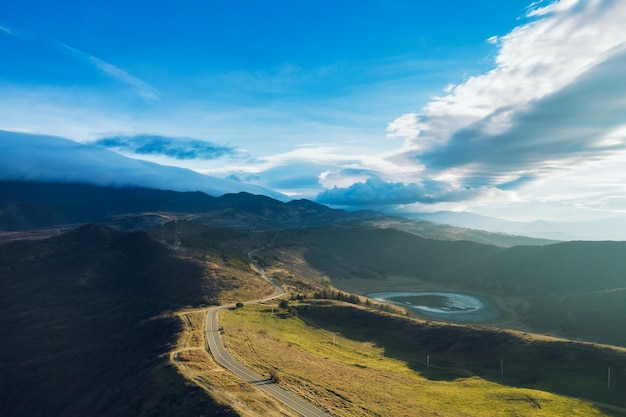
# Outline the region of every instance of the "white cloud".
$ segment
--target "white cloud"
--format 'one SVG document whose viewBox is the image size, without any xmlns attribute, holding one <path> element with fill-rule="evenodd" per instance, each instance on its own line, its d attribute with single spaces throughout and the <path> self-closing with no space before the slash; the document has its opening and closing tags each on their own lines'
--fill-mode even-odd
<svg viewBox="0 0 626 417">
<path fill-rule="evenodd" d="M 14 35 L 13 31 L 9 28 L 5 26 L 1 25 L 0 26 L 0 31 L 4 32 L 10 35 Z"/>
<path fill-rule="evenodd" d="M 64 49 L 74 55 L 82 58 L 91 63 L 103 73 L 110 77 L 133 87 L 141 97 L 148 101 L 153 101 L 158 99 L 160 94 L 158 90 L 147 83 L 130 74 L 114 65 L 94 56 L 62 43 L 57 43 Z"/>
<path fill-rule="evenodd" d="M 421 168 L 417 165 L 409 168 L 399 166 L 386 158 L 384 154 L 379 156 L 355 153 L 351 153 L 349 149 L 318 144 L 313 144 L 299 147 L 287 152 L 231 161 L 229 164 L 220 164 L 210 168 L 198 169 L 199 172 L 222 177 L 236 177 L 251 183 L 262 184 L 276 189 L 281 192 L 296 196 L 311 198 L 321 189 L 346 186 L 358 181 L 364 181 L 373 177 L 389 179 L 412 179 Z"/>
<path fill-rule="evenodd" d="M 564 12 L 571 9 L 578 4 L 579 4 L 579 0 L 560 0 L 543 7 L 534 7 L 539 6 L 540 2 L 536 2 L 530 5 L 527 16 L 531 17 L 538 16 L 542 16 L 551 13 L 555 13 Z M 594 1 L 596 0 L 589 0 Z"/>
<path fill-rule="evenodd" d="M 626 196 L 619 195 L 613 196 L 605 197 L 586 205 L 586 207 L 596 210 L 613 213 L 626 213 Z"/>
<path fill-rule="evenodd" d="M 0 25 L 0 31 L 4 32 L 16 38 L 30 40 L 47 46 L 51 48 L 59 49 L 73 56 L 78 57 L 90 63 L 104 74 L 111 78 L 133 87 L 144 100 L 151 101 L 157 100 L 160 94 L 157 89 L 145 82 L 114 65 L 99 58 L 55 40 L 46 39 L 36 34 L 10 28 L 6 26 Z"/>
<path fill-rule="evenodd" d="M 418 115 L 413 113 L 409 113 L 401 116 L 388 124 L 387 129 L 388 133 L 386 137 L 390 139 L 399 137 L 411 140 L 417 139 L 420 134 L 419 121 Z"/>
<path fill-rule="evenodd" d="M 623 133 L 626 126 L 623 116 L 626 111 L 626 81 L 622 75 L 626 62 L 626 32 L 622 29 L 626 18 L 626 8 L 618 1 L 563 1 L 546 5 L 534 4 L 529 9 L 528 16 L 534 18 L 505 35 L 489 40 L 498 47 L 494 68 L 486 73 L 469 78 L 460 84 L 446 87 L 444 96 L 434 98 L 418 113 L 405 114 L 388 124 L 388 137 L 404 137 L 404 146 L 394 161 L 405 165 L 423 164 L 422 177 L 447 181 L 454 187 L 498 187 L 504 190 L 530 190 L 529 185 L 565 175 L 569 176 L 569 189 L 580 188 L 581 183 L 570 182 L 575 177 L 584 184 L 594 177 L 573 175 L 593 164 L 602 166 L 613 156 L 626 152 L 626 141 Z M 626 174 L 619 173 L 619 178 L 626 180 Z"/>
<path fill-rule="evenodd" d="M 401 136 L 407 138 L 407 147 L 419 150 L 445 145 L 453 133 L 478 121 L 493 115 L 504 109 L 522 110 L 532 102 L 557 91 L 570 83 L 594 66 L 623 50 L 626 37 L 622 29 L 626 16 L 626 9 L 616 2 L 603 3 L 592 1 L 580 6 L 575 12 L 564 13 L 571 10 L 572 6 L 565 7 L 549 6 L 552 13 L 544 18 L 521 26 L 499 39 L 500 45 L 495 68 L 484 75 L 472 77 L 456 87 L 448 94 L 442 97 L 437 97 L 425 106 L 420 114 L 405 114 L 389 124 L 390 137 Z M 502 116 L 496 122 L 493 118 L 489 123 L 506 123 L 508 117 Z"/>
<path fill-rule="evenodd" d="M 497 36 L 492 36 L 493 37 L 489 37 L 487 40 L 488 43 L 495 45 L 498 43 L 499 39 L 499 37 Z M 447 92 L 450 92 L 446 90 L 444 90 Z"/>
</svg>

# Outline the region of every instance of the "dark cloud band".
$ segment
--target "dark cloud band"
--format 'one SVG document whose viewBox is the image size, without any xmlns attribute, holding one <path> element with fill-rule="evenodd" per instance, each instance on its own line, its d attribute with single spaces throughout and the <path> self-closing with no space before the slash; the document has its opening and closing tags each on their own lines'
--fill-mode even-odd
<svg viewBox="0 0 626 417">
<path fill-rule="evenodd" d="M 180 160 L 200 159 L 205 160 L 217 159 L 223 156 L 234 154 L 237 150 L 232 147 L 217 145 L 209 142 L 193 139 L 181 138 L 177 138 L 155 135 L 137 135 L 135 136 L 120 136 L 103 138 L 94 142 L 95 145 L 124 152 L 128 152 L 140 155 L 161 155 Z"/>
</svg>

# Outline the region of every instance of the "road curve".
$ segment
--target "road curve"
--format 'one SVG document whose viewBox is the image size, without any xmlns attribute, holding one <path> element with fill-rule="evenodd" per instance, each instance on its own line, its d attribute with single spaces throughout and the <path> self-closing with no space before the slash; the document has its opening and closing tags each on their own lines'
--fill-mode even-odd
<svg viewBox="0 0 626 417">
<path fill-rule="evenodd" d="M 220 310 L 228 308 L 233 308 L 235 304 L 213 307 L 207 312 L 207 316 L 205 332 L 208 349 L 213 356 L 217 363 L 251 384 L 256 386 L 263 390 L 301 415 L 307 417 L 331 417 L 330 415 L 299 397 L 287 391 L 271 381 L 236 362 L 227 352 L 222 344 L 217 319 Z M 284 290 L 270 279 L 259 264 L 252 259 L 252 253 L 247 254 L 263 278 L 275 288 L 275 292 L 270 296 L 263 299 L 248 301 L 243 304 L 251 304 L 270 300 L 278 297 L 284 294 Z"/>
</svg>

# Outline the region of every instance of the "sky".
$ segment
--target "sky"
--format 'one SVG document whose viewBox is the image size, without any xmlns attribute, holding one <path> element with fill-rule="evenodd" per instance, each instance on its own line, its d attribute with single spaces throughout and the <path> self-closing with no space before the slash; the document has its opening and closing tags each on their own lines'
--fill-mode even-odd
<svg viewBox="0 0 626 417">
<path fill-rule="evenodd" d="M 502 1 L 498 0 L 365 0 L 360 2 L 316 0 L 117 1 L 95 2 L 83 0 L 3 0 L 0 4 L 0 129 L 13 138 L 15 149 L 21 142 L 16 133 L 38 135 L 40 153 L 17 153 L 45 171 L 46 163 L 34 160 L 60 137 L 143 161 L 190 169 L 201 174 L 271 189 L 292 198 L 308 198 L 331 206 L 352 209 L 369 208 L 396 213 L 465 211 L 512 220 L 589 220 L 626 215 L 626 32 L 626 4 L 621 0 Z"/>
</svg>

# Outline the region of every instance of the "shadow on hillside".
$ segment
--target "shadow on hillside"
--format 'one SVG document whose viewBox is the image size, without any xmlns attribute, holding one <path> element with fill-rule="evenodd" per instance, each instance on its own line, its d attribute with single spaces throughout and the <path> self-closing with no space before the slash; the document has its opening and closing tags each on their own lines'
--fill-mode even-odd
<svg viewBox="0 0 626 417">
<path fill-rule="evenodd" d="M 217 403 L 202 390 L 189 383 L 167 361 L 167 355 L 182 328 L 179 320 L 168 313 L 184 307 L 201 305 L 215 296 L 203 278 L 204 270 L 200 265 L 177 258 L 172 252 L 142 233 L 123 234 L 112 229 L 89 225 L 64 235 L 38 242 L 19 242 L 0 246 L 0 340 L 0 415 L 11 416 L 73 415 L 194 416 L 202 414 L 214 416 L 235 416 L 233 411 Z"/>
</svg>

